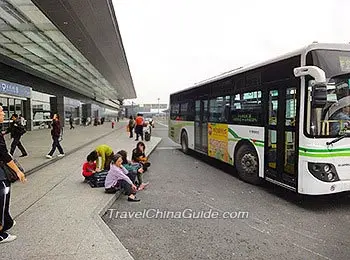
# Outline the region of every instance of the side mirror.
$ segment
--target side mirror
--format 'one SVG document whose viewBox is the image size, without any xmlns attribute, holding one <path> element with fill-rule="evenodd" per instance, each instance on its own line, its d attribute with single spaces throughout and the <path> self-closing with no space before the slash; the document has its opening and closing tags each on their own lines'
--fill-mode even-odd
<svg viewBox="0 0 350 260">
<path fill-rule="evenodd" d="M 304 66 L 300 67 L 294 68 L 294 73 L 295 77 L 308 76 L 310 76 L 314 78 L 314 80 L 310 80 L 309 83 L 309 87 L 312 87 L 312 107 L 315 108 L 322 108 L 326 105 L 327 101 L 327 89 L 325 72 L 321 69 L 316 66 Z"/>
<path fill-rule="evenodd" d="M 313 108 L 324 108 L 327 103 L 327 86 L 324 84 L 318 84 L 312 86 L 312 101 L 311 104 Z M 310 83 L 312 84 L 313 83 L 309 82 Z"/>
<path fill-rule="evenodd" d="M 315 83 L 313 84 L 320 84 L 320 83 L 324 84 L 326 83 L 326 79 L 325 72 L 321 69 L 316 66 L 301 66 L 303 67 L 298 67 L 293 70 L 295 77 L 307 76 L 308 75 L 314 78 L 315 79 Z"/>
</svg>

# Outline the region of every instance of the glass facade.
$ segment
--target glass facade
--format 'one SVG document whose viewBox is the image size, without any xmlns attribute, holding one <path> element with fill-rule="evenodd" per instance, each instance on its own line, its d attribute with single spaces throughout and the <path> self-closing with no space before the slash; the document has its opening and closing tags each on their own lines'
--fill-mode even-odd
<svg viewBox="0 0 350 260">
<path fill-rule="evenodd" d="M 24 112 L 24 107 L 23 103 L 25 99 L 24 97 L 24 99 L 17 97 L 13 97 L 2 95 L 0 95 L 0 103 L 2 103 L 3 110 L 5 114 L 4 124 L 3 122 L 2 127 L 4 129 L 6 129 L 9 125 L 11 116 L 15 113 L 19 115 L 22 114 L 23 116 Z"/>
<path fill-rule="evenodd" d="M 35 91 L 32 91 L 32 105 L 33 125 L 33 129 L 51 128 L 50 127 L 51 121 L 50 110 L 51 112 L 50 101 L 50 97 L 53 95 L 50 95 Z"/>
<path fill-rule="evenodd" d="M 69 120 L 71 116 L 73 119 L 74 124 L 80 124 L 81 115 L 82 113 L 81 108 L 82 104 L 79 100 L 73 99 L 66 97 L 64 97 L 64 103 L 65 117 L 65 121 L 68 125 L 69 124 Z"/>
</svg>

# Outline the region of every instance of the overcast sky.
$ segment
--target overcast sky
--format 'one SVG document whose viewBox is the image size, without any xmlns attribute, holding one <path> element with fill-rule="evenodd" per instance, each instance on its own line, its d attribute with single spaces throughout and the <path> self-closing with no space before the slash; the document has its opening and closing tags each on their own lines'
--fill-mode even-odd
<svg viewBox="0 0 350 260">
<path fill-rule="evenodd" d="M 130 69 L 137 95 L 136 103 L 157 103 L 159 97 L 161 103 L 169 103 L 169 94 L 191 86 L 195 83 L 240 66 L 269 59 L 281 54 L 297 49 L 315 41 L 324 42 L 350 42 L 350 32 L 349 28 L 350 20 L 350 1 L 346 0 L 240 0 L 113 0 L 114 6 Z"/>
</svg>

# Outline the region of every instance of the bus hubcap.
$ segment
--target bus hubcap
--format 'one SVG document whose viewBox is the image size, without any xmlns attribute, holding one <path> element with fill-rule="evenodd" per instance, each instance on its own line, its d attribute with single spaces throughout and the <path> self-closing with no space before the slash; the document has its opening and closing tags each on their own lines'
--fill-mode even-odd
<svg viewBox="0 0 350 260">
<path fill-rule="evenodd" d="M 242 162 L 242 167 L 246 173 L 252 174 L 256 172 L 257 166 L 257 161 L 255 157 L 251 154 L 246 154 L 242 157 L 241 164 Z"/>
</svg>

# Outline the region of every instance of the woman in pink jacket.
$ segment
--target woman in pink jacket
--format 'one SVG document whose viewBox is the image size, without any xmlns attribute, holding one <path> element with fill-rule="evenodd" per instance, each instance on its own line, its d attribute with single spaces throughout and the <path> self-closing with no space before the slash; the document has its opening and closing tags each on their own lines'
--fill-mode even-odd
<svg viewBox="0 0 350 260">
<path fill-rule="evenodd" d="M 115 193 L 117 190 L 116 186 L 119 186 L 124 189 L 126 195 L 128 195 L 128 201 L 135 202 L 141 201 L 135 197 L 137 188 L 133 183 L 131 179 L 127 176 L 128 172 L 128 170 L 122 165 L 123 161 L 122 157 L 119 153 L 113 156 L 112 163 L 111 162 L 110 169 L 106 177 L 105 184 L 105 192 L 108 193 Z"/>
</svg>

